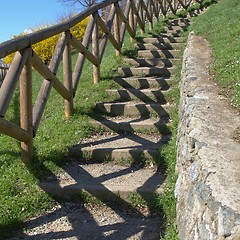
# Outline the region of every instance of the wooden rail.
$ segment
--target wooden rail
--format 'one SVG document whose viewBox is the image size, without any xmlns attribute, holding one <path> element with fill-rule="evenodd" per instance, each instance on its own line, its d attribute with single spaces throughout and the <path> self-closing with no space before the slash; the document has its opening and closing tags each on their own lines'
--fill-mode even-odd
<svg viewBox="0 0 240 240">
<path fill-rule="evenodd" d="M 151 30 L 153 25 L 153 21 L 165 16 L 170 13 L 175 13 L 180 9 L 187 9 L 191 4 L 197 2 L 192 0 L 127 0 L 125 5 L 121 4 L 121 0 L 107 0 L 91 7 L 65 22 L 34 33 L 29 34 L 0 44 L 0 58 L 3 58 L 12 53 L 16 52 L 9 69 L 0 88 L 0 132 L 21 141 L 22 159 L 25 164 L 29 163 L 32 157 L 33 151 L 33 139 L 36 134 L 47 102 L 52 88 L 54 88 L 63 98 L 65 102 L 65 116 L 67 118 L 73 114 L 73 102 L 82 72 L 83 66 L 86 59 L 93 64 L 93 74 L 94 84 L 100 80 L 100 66 L 108 39 L 116 50 L 116 55 L 121 54 L 121 49 L 126 31 L 127 30 L 132 40 L 135 36 L 138 25 L 143 32 L 147 21 Z M 51 60 L 48 67 L 42 60 L 32 49 L 32 45 L 60 33 L 60 36 Z M 13 96 L 18 80 L 20 83 L 20 126 L 15 125 L 4 118 L 10 102 Z M 43 76 L 43 82 L 34 105 L 32 107 L 32 67 Z M 89 16 L 89 21 L 82 42 L 77 40 L 70 32 L 70 28 L 83 20 Z M 76 49 L 79 53 L 75 67 L 72 73 L 71 48 Z M 63 72 L 64 84 L 57 77 L 57 72 L 61 61 L 63 61 Z M 103 19 L 99 13 L 105 7 L 111 8 L 107 19 Z M 92 45 L 92 51 L 89 50 L 90 42 Z M 100 28 L 102 35 L 99 34 Z"/>
<path fill-rule="evenodd" d="M 8 68 L 9 69 L 8 65 L 4 64 L 0 64 L 0 87 L 7 73 Z"/>
</svg>

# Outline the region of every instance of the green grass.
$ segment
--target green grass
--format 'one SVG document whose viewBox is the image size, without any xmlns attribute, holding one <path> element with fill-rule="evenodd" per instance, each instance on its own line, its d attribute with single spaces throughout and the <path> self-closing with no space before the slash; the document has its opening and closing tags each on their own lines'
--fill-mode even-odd
<svg viewBox="0 0 240 240">
<path fill-rule="evenodd" d="M 240 109 L 240 34 L 239 36 L 240 28 L 239 20 L 240 18 L 240 0 L 221 0 L 218 4 L 211 6 L 209 10 L 205 13 L 197 18 L 196 19 L 191 27 L 191 28 L 195 33 L 204 37 L 208 40 L 213 51 L 213 63 L 210 69 L 215 81 L 218 82 L 222 89 L 221 93 L 226 95 L 231 98 L 232 105 Z"/>
<path fill-rule="evenodd" d="M 93 85 L 92 69 L 92 65 L 86 61 L 78 90 L 74 99 L 75 114 L 68 120 L 64 119 L 64 101 L 55 90 L 52 91 L 39 128 L 36 136 L 34 139 L 34 157 L 32 163 L 28 168 L 22 164 L 21 159 L 20 144 L 15 140 L 1 134 L 0 139 L 1 143 L 0 148 L 0 190 L 1 194 L 0 201 L 0 237 L 4 238 L 14 234 L 14 229 L 21 228 L 21 222 L 28 218 L 45 211 L 55 204 L 55 200 L 50 197 L 43 191 L 36 186 L 38 181 L 61 170 L 61 165 L 67 161 L 67 148 L 79 142 L 82 138 L 86 138 L 96 131 L 89 123 L 90 116 L 95 114 L 94 109 L 95 103 L 110 99 L 105 90 L 114 86 L 113 77 L 116 75 L 117 69 L 121 62 L 122 57 L 115 58 L 115 51 L 110 44 L 107 47 L 101 68 L 101 77 L 102 81 L 97 85 Z M 19 125 L 19 88 L 18 86 L 6 115 L 6 119 L 10 120 Z M 34 103 L 43 79 L 38 73 L 34 72 L 33 77 L 33 95 Z M 60 65 L 58 76 L 62 80 L 62 69 Z M 76 61 L 77 55 L 73 55 L 73 62 Z"/>
<path fill-rule="evenodd" d="M 36 186 L 38 181 L 45 178 L 50 175 L 54 176 L 56 172 L 61 170 L 61 165 L 68 161 L 67 148 L 77 143 L 83 138 L 88 137 L 96 131 L 89 123 L 90 116 L 94 116 L 96 114 L 94 109 L 95 103 L 110 99 L 105 90 L 116 86 L 111 79 L 116 75 L 117 67 L 121 65 L 121 57 L 116 59 L 114 50 L 109 44 L 101 68 L 102 80 L 98 85 L 93 85 L 92 74 L 92 65 L 86 62 L 77 93 L 74 101 L 75 113 L 68 121 L 64 117 L 64 110 L 63 99 L 53 90 L 42 119 L 37 135 L 34 140 L 34 158 L 31 165 L 27 168 L 21 163 L 20 146 L 18 142 L 4 135 L 0 135 L 0 140 L 2 144 L 0 146 L 0 189 L 1 193 L 0 204 L 0 235 L 2 239 L 13 234 L 15 230 L 22 227 L 21 224 L 24 220 L 45 211 L 55 204 L 55 200 L 49 196 L 43 191 Z M 161 152 L 160 162 L 164 164 L 167 174 L 168 184 L 165 190 L 165 194 L 158 199 L 157 205 L 164 211 L 166 222 L 166 232 L 162 239 L 177 239 L 177 234 L 174 222 L 176 213 L 175 206 L 175 201 L 173 192 L 176 179 L 175 170 L 176 149 L 177 115 L 177 110 L 172 112 L 173 125 L 171 129 L 172 133 L 172 139 Z M 6 118 L 17 124 L 19 123 L 19 89 L 17 89 L 11 102 Z M 33 90 L 34 94 L 33 99 L 35 100 L 43 78 L 38 74 L 34 72 L 33 79 Z M 130 44 L 127 37 L 123 51 L 124 55 L 135 54 L 134 46 Z M 165 21 L 155 24 L 153 33 L 146 31 L 146 35 L 157 35 L 164 25 Z M 171 97 L 177 104 L 179 96 L 178 88 L 173 86 L 175 94 Z M 58 75 L 61 79 L 62 73 L 60 67 Z M 75 62 L 77 55 L 73 56 L 73 62 Z M 144 36 L 139 35 L 139 39 Z"/>
<path fill-rule="evenodd" d="M 240 109 L 240 39 L 239 37 L 240 27 L 238 23 L 240 15 L 240 2 L 237 0 L 223 0 L 218 4 L 212 5 L 206 13 L 194 19 L 194 23 L 184 35 L 186 37 L 189 32 L 193 30 L 197 34 L 201 35 L 207 38 L 213 50 L 213 57 L 214 61 L 211 67 L 211 72 L 215 79 L 220 85 L 224 89 L 223 93 L 227 93 L 231 98 L 232 104 Z M 172 134 L 173 134 L 171 141 L 161 150 L 161 158 L 158 160 L 165 164 L 167 175 L 167 184 L 164 195 L 159 198 L 159 204 L 161 204 L 163 212 L 165 213 L 165 226 L 166 230 L 164 236 L 160 236 L 162 240 L 178 240 L 176 225 L 175 226 L 176 208 L 176 201 L 174 197 L 174 188 L 177 177 L 175 173 L 176 146 L 176 137 L 178 117 L 177 112 L 173 112 L 171 117 L 173 120 Z M 175 87 L 172 97 L 176 96 L 175 103 L 177 103 L 179 98 L 178 95 L 178 89 Z M 178 78 L 180 80 L 180 71 L 181 67 L 179 64 L 177 72 Z M 205 6 L 207 6 L 215 1 L 205 1 Z"/>
<path fill-rule="evenodd" d="M 176 216 L 176 200 L 174 194 L 175 185 L 177 178 L 177 174 L 175 173 L 176 159 L 177 154 L 176 149 L 177 134 L 178 122 L 178 105 L 180 96 L 179 91 L 178 84 L 180 80 L 181 66 L 180 62 L 176 70 L 176 80 L 175 85 L 171 86 L 173 93 L 171 99 L 174 104 L 175 104 L 175 108 L 171 111 L 170 115 L 171 121 L 172 119 L 170 130 L 172 135 L 170 141 L 160 150 L 159 165 L 162 165 L 166 173 L 166 185 L 164 189 L 164 193 L 160 196 L 159 195 L 158 201 L 164 214 L 164 218 L 165 220 L 164 225 L 165 231 L 161 238 L 159 239 L 164 240 L 173 240 L 178 239 L 178 235 L 176 226 L 175 222 Z"/>
</svg>

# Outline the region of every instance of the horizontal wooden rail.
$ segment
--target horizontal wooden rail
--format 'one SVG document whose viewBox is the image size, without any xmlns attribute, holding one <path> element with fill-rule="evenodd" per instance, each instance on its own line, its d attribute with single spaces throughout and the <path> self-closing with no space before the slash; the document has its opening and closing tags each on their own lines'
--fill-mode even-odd
<svg viewBox="0 0 240 240">
<path fill-rule="evenodd" d="M 101 76 L 100 67 L 108 40 L 116 50 L 116 55 L 121 54 L 122 45 L 127 31 L 133 41 L 138 27 L 144 32 L 148 21 L 150 31 L 153 26 L 153 21 L 157 20 L 171 13 L 175 14 L 180 9 L 186 9 L 195 2 L 191 0 L 123 0 L 105 0 L 87 9 L 70 19 L 62 23 L 50 27 L 0 44 L 0 58 L 4 58 L 10 54 L 16 52 L 9 69 L 7 69 L 7 73 L 0 82 L 0 132 L 21 141 L 22 157 L 24 163 L 29 163 L 32 157 L 33 151 L 33 138 L 36 134 L 53 87 L 64 100 L 65 112 L 65 117 L 69 118 L 73 113 L 74 108 L 73 103 L 73 99 L 76 95 L 77 89 L 80 81 L 85 60 L 88 60 L 93 66 L 93 76 L 94 84 L 101 80 Z M 32 48 L 33 45 L 56 35 L 59 35 L 58 41 L 55 47 L 53 55 L 48 66 Z M 18 81 L 20 84 L 20 127 L 5 118 L 9 104 L 14 94 Z M 32 107 L 32 67 L 43 77 L 42 84 L 35 103 Z M 77 39 L 71 32 L 71 28 L 78 24 L 88 17 L 88 23 L 82 40 Z M 62 61 L 63 65 L 63 81 L 57 77 L 58 69 Z M 73 65 L 72 56 L 72 49 L 78 52 L 78 57 L 74 67 Z M 103 9 L 108 9 L 108 13 L 104 16 L 102 16 Z M 197 2 L 202 2 L 202 0 L 197 0 Z"/>
<path fill-rule="evenodd" d="M 110 5 L 119 1 L 120 0 L 104 0 L 106 1 L 96 4 L 90 8 L 87 9 L 69 20 L 64 22 L 45 29 L 41 30 L 37 32 L 28 34 L 28 35 L 11 40 L 5 42 L 1 44 L 0 45 L 0 58 L 3 58 L 8 55 L 12 53 L 28 47 L 43 40 L 66 31 L 68 30 L 89 16 L 98 11 Z"/>
</svg>

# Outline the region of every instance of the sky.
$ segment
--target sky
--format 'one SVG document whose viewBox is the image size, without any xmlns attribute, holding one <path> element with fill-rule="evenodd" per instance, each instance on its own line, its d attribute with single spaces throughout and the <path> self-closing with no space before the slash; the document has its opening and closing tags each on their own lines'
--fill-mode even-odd
<svg viewBox="0 0 240 240">
<path fill-rule="evenodd" d="M 10 39 L 15 35 L 18 35 L 26 30 L 37 27 L 42 24 L 47 24 L 56 23 L 59 18 L 65 14 L 77 10 L 65 5 L 57 0 L 4 0 L 1 1 L 0 28 L 0 43 L 1 43 Z"/>
</svg>

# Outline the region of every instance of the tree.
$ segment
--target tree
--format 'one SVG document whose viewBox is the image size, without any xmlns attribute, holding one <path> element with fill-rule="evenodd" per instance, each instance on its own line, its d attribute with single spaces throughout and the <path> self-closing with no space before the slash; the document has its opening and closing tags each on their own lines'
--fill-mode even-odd
<svg viewBox="0 0 240 240">
<path fill-rule="evenodd" d="M 93 5 L 99 1 L 97 0 L 59 0 L 59 2 L 61 2 L 65 4 L 65 5 L 74 6 L 80 5 L 84 7 L 85 8 L 91 7 Z"/>
</svg>

